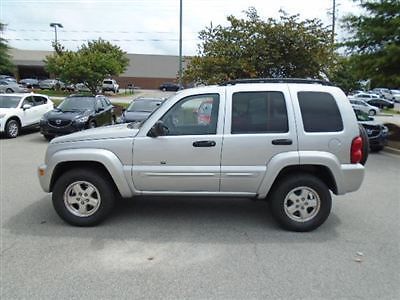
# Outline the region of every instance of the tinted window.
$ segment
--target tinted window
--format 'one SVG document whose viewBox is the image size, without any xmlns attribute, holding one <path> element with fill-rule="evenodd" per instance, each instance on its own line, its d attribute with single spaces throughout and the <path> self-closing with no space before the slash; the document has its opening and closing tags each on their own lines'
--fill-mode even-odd
<svg viewBox="0 0 400 300">
<path fill-rule="evenodd" d="M 319 92 L 298 92 L 298 98 L 303 121 L 304 129 L 307 132 L 334 132 L 343 130 L 343 125 L 340 113 L 335 100 L 329 93 Z"/>
<path fill-rule="evenodd" d="M 60 110 L 65 111 L 77 111 L 81 110 L 94 109 L 94 103 L 95 98 L 91 97 L 69 97 L 64 100 L 58 107 Z"/>
<path fill-rule="evenodd" d="M 272 92 L 244 92 L 234 93 L 232 99 L 232 118 L 231 133 L 233 134 L 248 133 L 281 133 L 288 132 L 288 122 L 286 105 L 283 93 L 270 91 Z"/>
<path fill-rule="evenodd" d="M 35 105 L 41 105 L 47 103 L 47 99 L 43 97 L 38 96 L 34 96 L 34 99 Z"/>
<path fill-rule="evenodd" d="M 28 104 L 32 106 L 36 105 L 35 104 L 33 100 L 33 97 L 31 96 L 29 96 L 25 98 L 21 106 L 21 107 L 26 104 Z"/>
<path fill-rule="evenodd" d="M 15 108 L 17 107 L 19 102 L 20 102 L 21 98 L 20 96 L 12 96 L 0 95 L 0 108 Z"/>
<path fill-rule="evenodd" d="M 162 101 L 143 100 L 136 100 L 132 102 L 127 109 L 127 111 L 136 111 L 147 112 L 151 112 L 160 106 L 161 102 Z"/>
<path fill-rule="evenodd" d="M 188 97 L 181 100 L 174 105 L 161 119 L 168 128 L 169 130 L 169 135 L 197 135 L 216 134 L 219 105 L 219 94 L 206 94 L 204 95 L 197 95 Z M 208 107 L 208 109 L 203 109 L 204 105 Z"/>
</svg>

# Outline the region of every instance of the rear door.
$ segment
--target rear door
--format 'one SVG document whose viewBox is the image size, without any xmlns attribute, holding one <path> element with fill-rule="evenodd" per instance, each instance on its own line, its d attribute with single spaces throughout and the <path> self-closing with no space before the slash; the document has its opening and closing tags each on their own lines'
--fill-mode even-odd
<svg viewBox="0 0 400 300">
<path fill-rule="evenodd" d="M 250 85 L 238 85 L 227 87 L 226 115 L 221 166 L 221 192 L 233 192 L 256 193 L 265 174 L 269 161 L 276 155 L 284 152 L 297 151 L 297 141 L 294 121 L 293 115 L 293 110 L 287 85 L 281 84 L 258 84 Z"/>
</svg>

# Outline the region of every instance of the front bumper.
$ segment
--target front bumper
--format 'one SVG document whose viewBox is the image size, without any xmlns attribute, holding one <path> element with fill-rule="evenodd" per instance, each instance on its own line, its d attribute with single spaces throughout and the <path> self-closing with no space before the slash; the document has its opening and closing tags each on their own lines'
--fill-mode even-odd
<svg viewBox="0 0 400 300">
<path fill-rule="evenodd" d="M 47 172 L 47 165 L 43 164 L 38 167 L 38 174 L 39 182 L 43 190 L 48 193 L 50 192 L 50 179 L 51 181 L 50 175 L 49 177 L 50 172 Z"/>
<path fill-rule="evenodd" d="M 387 145 L 388 143 L 388 133 L 380 133 L 379 135 L 371 137 L 369 137 L 369 140 L 370 146 L 378 146 L 382 147 Z"/>
<path fill-rule="evenodd" d="M 80 131 L 86 128 L 86 124 L 85 123 L 77 122 L 73 122 L 67 126 L 63 126 L 59 127 L 51 125 L 48 123 L 41 122 L 40 125 L 40 130 L 41 134 L 49 136 L 57 136 L 69 134 L 75 132 Z"/>
</svg>

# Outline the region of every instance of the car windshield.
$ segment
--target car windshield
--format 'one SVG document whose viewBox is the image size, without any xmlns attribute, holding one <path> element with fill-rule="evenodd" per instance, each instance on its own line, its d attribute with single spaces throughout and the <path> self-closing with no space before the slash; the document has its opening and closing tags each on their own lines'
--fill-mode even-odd
<svg viewBox="0 0 400 300">
<path fill-rule="evenodd" d="M 371 119 L 368 114 L 364 112 L 359 110 L 356 110 L 354 111 L 356 115 L 358 121 L 370 121 Z"/>
<path fill-rule="evenodd" d="M 64 112 L 69 111 L 79 111 L 91 109 L 94 109 L 95 98 L 93 97 L 69 97 L 71 98 L 66 98 L 57 108 L 62 111 Z"/>
<path fill-rule="evenodd" d="M 0 108 L 15 108 L 17 107 L 19 102 L 20 102 L 21 98 L 20 96 L 10 96 L 0 95 Z"/>
<path fill-rule="evenodd" d="M 131 103 L 128 108 L 127 111 L 134 112 L 132 111 L 141 112 L 151 112 L 159 106 L 160 106 L 161 102 L 160 101 L 144 100 L 136 100 Z"/>
</svg>

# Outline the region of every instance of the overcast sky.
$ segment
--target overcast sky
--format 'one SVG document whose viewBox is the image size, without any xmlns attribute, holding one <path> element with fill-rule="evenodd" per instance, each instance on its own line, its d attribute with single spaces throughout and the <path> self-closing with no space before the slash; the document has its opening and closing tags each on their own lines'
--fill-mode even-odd
<svg viewBox="0 0 400 300">
<path fill-rule="evenodd" d="M 102 38 L 120 46 L 123 50 L 129 53 L 158 54 L 178 55 L 179 23 L 179 0 L 39 0 L 0 0 L 0 21 L 8 26 L 2 36 L 8 40 L 11 47 L 34 50 L 51 50 L 51 42 L 54 38 L 54 30 L 48 26 L 53 22 L 61 23 L 64 27 L 58 31 L 58 40 L 69 49 L 75 49 L 87 40 Z M 328 14 L 332 6 L 332 0 L 183 0 L 183 55 L 196 55 L 199 41 L 197 37 L 199 31 L 210 25 L 226 24 L 226 15 L 243 16 L 243 11 L 252 6 L 256 8 L 261 18 L 278 17 L 280 8 L 291 14 L 300 14 L 301 19 L 312 18 L 319 18 L 327 25 L 331 23 L 331 18 Z M 359 11 L 356 3 L 351 0 L 337 0 L 339 18 L 350 12 L 355 13 Z"/>
</svg>

